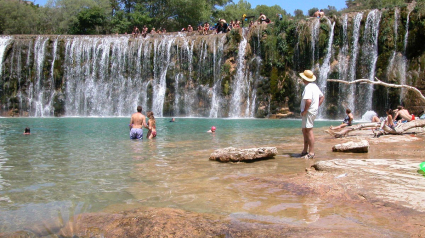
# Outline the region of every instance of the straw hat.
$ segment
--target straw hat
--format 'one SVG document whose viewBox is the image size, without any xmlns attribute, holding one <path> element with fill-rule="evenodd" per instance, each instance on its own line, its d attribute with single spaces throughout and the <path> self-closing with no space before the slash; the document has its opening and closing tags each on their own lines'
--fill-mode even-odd
<svg viewBox="0 0 425 238">
<path fill-rule="evenodd" d="M 314 75 L 312 71 L 309 70 L 305 70 L 303 73 L 299 73 L 300 76 L 305 80 L 309 82 L 314 82 L 316 80 L 316 76 Z"/>
</svg>

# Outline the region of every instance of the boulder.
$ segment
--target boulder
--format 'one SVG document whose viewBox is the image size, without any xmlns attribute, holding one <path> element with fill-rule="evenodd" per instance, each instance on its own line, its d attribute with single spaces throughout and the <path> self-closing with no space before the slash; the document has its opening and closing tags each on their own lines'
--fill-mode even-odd
<svg viewBox="0 0 425 238">
<path fill-rule="evenodd" d="M 278 153 L 276 147 L 265 147 L 245 149 L 241 149 L 232 147 L 221 149 L 217 149 L 210 155 L 209 160 L 213 160 L 223 162 L 248 162 L 257 160 L 261 159 L 265 159 L 274 157 Z"/>
<path fill-rule="evenodd" d="M 332 151 L 335 152 L 344 152 L 363 153 L 367 153 L 369 148 L 369 142 L 366 140 L 362 140 L 360 141 L 356 141 L 358 142 L 351 141 L 333 146 Z"/>
</svg>

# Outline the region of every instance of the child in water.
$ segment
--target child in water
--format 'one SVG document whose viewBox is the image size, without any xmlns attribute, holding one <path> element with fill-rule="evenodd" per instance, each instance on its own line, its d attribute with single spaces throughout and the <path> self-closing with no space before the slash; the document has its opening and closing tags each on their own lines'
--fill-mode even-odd
<svg viewBox="0 0 425 238">
<path fill-rule="evenodd" d="M 148 128 L 149 130 L 147 135 L 147 139 L 151 139 L 156 137 L 157 134 L 156 129 L 156 123 L 153 112 L 151 111 L 147 113 L 147 117 L 149 118 L 148 123 Z"/>
<path fill-rule="evenodd" d="M 214 126 L 212 126 L 210 130 L 206 132 L 212 133 L 216 131 L 216 127 Z"/>
</svg>

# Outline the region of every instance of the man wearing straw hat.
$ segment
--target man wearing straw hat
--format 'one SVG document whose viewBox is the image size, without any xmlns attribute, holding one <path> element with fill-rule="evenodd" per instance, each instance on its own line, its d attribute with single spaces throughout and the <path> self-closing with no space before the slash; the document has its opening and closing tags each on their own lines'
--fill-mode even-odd
<svg viewBox="0 0 425 238">
<path fill-rule="evenodd" d="M 320 89 L 315 83 L 316 77 L 311 70 L 305 70 L 304 72 L 299 74 L 303 80 L 305 87 L 302 96 L 301 107 L 302 125 L 302 129 L 304 140 L 304 147 L 300 157 L 303 157 L 307 159 L 313 159 L 315 155 L 314 150 L 314 138 L 313 129 L 314 121 L 318 113 L 318 107 L 322 104 L 324 100 L 324 96 Z"/>
</svg>

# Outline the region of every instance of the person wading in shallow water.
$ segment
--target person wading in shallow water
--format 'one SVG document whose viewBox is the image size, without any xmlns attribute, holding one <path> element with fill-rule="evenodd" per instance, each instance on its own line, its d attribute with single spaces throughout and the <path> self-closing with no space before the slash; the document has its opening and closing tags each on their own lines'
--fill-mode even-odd
<svg viewBox="0 0 425 238">
<path fill-rule="evenodd" d="M 302 126 L 302 130 L 304 141 L 304 148 L 302 152 L 299 156 L 308 159 L 313 159 L 315 155 L 314 150 L 314 136 L 313 131 L 314 121 L 318 113 L 319 106 L 323 103 L 324 99 L 324 95 L 315 83 L 316 77 L 311 70 L 305 70 L 304 72 L 299 74 L 303 80 L 305 87 L 302 96 L 301 106 Z"/>
<path fill-rule="evenodd" d="M 142 111 L 142 107 L 140 106 L 137 107 L 137 112 L 133 114 L 132 114 L 129 126 L 130 128 L 130 139 L 137 139 L 142 140 L 143 138 L 143 127 L 148 128 L 146 122 L 146 117 L 141 113 Z"/>
</svg>

